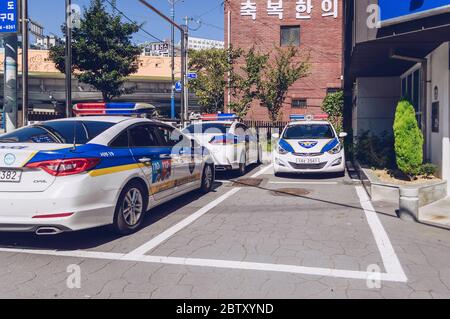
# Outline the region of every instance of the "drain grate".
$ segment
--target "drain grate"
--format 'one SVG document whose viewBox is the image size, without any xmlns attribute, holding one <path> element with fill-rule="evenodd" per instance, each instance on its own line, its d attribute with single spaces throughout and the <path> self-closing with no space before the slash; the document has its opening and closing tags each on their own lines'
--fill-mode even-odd
<svg viewBox="0 0 450 319">
<path fill-rule="evenodd" d="M 272 195 L 277 196 L 305 196 L 311 193 L 310 192 L 310 191 L 306 189 L 300 188 L 279 188 L 281 189 L 272 190 L 271 193 Z"/>
<path fill-rule="evenodd" d="M 237 180 L 236 180 L 233 182 L 231 186 L 234 187 L 257 187 L 262 183 L 263 179 L 257 178 L 242 178 Z"/>
</svg>

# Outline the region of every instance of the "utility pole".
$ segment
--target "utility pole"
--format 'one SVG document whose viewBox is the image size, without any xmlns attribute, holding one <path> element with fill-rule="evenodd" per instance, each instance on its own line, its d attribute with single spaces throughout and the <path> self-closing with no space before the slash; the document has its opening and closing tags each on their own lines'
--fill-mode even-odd
<svg viewBox="0 0 450 319">
<path fill-rule="evenodd" d="M 66 39 L 65 62 L 65 75 L 66 97 L 66 102 L 65 113 L 66 117 L 71 117 L 72 101 L 72 41 L 72 13 L 71 0 L 66 0 Z"/>
<path fill-rule="evenodd" d="M 189 17 L 186 16 L 185 19 L 185 40 L 184 38 L 185 44 L 185 58 L 186 62 L 184 65 L 186 69 L 185 70 L 184 74 L 185 76 L 183 85 L 186 85 L 186 88 L 183 93 L 185 94 L 184 101 L 185 99 L 185 104 L 186 106 L 184 110 L 184 117 L 187 121 L 188 119 L 189 105 L 189 97 L 188 78 L 187 79 L 188 71 L 188 42 L 189 36 L 188 38 L 189 26 Z"/>
<path fill-rule="evenodd" d="M 175 117 L 175 28 L 173 24 L 171 24 L 171 82 L 172 80 L 171 87 L 171 118 L 174 119 Z M 172 22 L 175 22 L 175 0 L 169 0 L 169 1 L 171 5 L 171 16 Z"/>
<path fill-rule="evenodd" d="M 17 129 L 18 125 L 17 89 L 18 60 L 18 40 L 16 34 L 11 34 L 6 36 L 4 40 L 5 48 L 4 71 L 4 120 L 6 133 Z"/>
<path fill-rule="evenodd" d="M 165 20 L 179 30 L 181 34 L 181 60 L 182 58 L 181 69 L 182 89 L 183 91 L 181 97 L 182 110 L 181 114 L 181 123 L 183 128 L 186 120 L 185 113 L 186 115 L 187 106 L 185 102 L 185 93 L 187 88 L 186 81 L 186 72 L 187 68 L 186 65 L 187 61 L 186 56 L 187 32 L 184 27 L 180 26 L 153 6 L 144 0 L 139 0 L 141 3 L 154 12 L 159 16 Z"/>
<path fill-rule="evenodd" d="M 22 11 L 22 22 L 21 20 L 22 26 L 22 113 L 23 111 L 22 118 L 22 125 L 25 126 L 28 124 L 28 63 L 28 43 L 29 39 L 28 18 L 28 0 L 22 0 L 21 13 Z"/>
</svg>

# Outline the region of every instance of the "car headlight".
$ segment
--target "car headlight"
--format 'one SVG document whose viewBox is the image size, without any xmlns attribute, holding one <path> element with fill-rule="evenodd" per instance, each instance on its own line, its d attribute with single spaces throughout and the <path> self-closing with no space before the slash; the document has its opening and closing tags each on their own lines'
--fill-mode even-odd
<svg viewBox="0 0 450 319">
<path fill-rule="evenodd" d="M 339 154 L 337 153 L 341 152 L 342 148 L 342 144 L 340 143 L 337 145 L 332 149 L 327 152 L 330 154 Z"/>
<path fill-rule="evenodd" d="M 278 153 L 282 155 L 288 154 L 288 151 L 287 151 L 282 147 L 279 145 L 278 144 L 277 149 Z"/>
</svg>

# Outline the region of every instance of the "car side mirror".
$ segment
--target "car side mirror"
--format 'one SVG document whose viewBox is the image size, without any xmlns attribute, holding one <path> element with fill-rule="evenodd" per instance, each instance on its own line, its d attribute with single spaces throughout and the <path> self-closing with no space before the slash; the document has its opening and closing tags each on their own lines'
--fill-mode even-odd
<svg viewBox="0 0 450 319">
<path fill-rule="evenodd" d="M 276 139 L 280 138 L 280 134 L 276 133 L 273 133 L 272 136 L 272 138 Z"/>
<path fill-rule="evenodd" d="M 339 138 L 344 138 L 348 136 L 348 133 L 344 132 L 342 132 L 339 134 Z"/>
</svg>

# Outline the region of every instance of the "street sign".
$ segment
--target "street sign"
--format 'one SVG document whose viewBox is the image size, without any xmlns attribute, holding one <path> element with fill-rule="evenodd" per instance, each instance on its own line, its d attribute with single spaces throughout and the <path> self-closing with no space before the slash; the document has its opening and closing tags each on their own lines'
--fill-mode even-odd
<svg viewBox="0 0 450 319">
<path fill-rule="evenodd" d="M 18 0 L 2 0 L 0 3 L 0 34 L 11 33 L 18 33 L 18 23 L 19 19 L 18 12 Z"/>
<path fill-rule="evenodd" d="M 177 81 L 175 84 L 175 91 L 177 92 L 181 92 L 182 90 L 182 85 L 181 81 Z"/>
<path fill-rule="evenodd" d="M 187 77 L 189 78 L 187 79 L 197 79 L 198 77 L 197 73 L 193 72 L 189 72 Z"/>
</svg>

